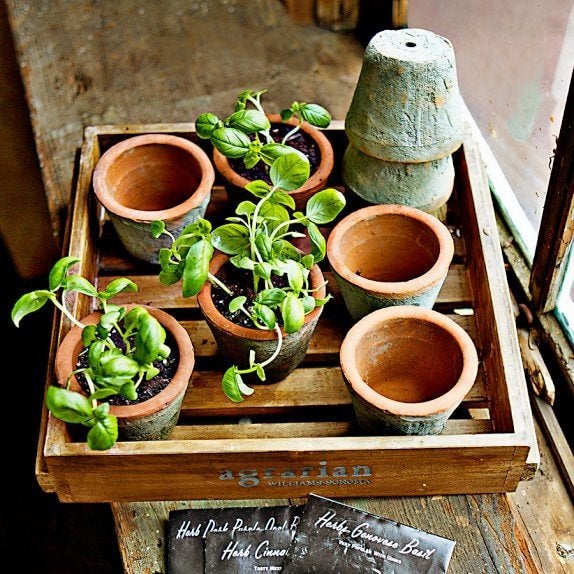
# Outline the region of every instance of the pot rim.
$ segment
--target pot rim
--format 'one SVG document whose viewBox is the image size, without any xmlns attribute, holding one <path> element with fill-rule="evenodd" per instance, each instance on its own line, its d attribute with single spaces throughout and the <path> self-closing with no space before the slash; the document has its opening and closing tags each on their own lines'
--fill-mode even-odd
<svg viewBox="0 0 574 574">
<path fill-rule="evenodd" d="M 215 170 L 206 152 L 198 145 L 182 137 L 168 134 L 159 134 L 153 133 L 133 136 L 110 147 L 99 159 L 93 173 L 93 189 L 100 203 L 110 212 L 121 217 L 143 222 L 151 222 L 157 220 L 169 221 L 180 218 L 186 213 L 200 206 L 210 195 L 215 179 Z M 127 207 L 119 203 L 109 191 L 106 181 L 107 172 L 113 164 L 121 155 L 130 150 L 152 144 L 158 144 L 178 148 L 186 152 L 196 160 L 201 172 L 201 178 L 195 192 L 183 202 L 164 210 L 141 210 Z"/>
<path fill-rule="evenodd" d="M 446 411 L 459 405 L 475 383 L 478 371 L 479 360 L 475 345 L 466 331 L 451 319 L 434 310 L 411 305 L 398 306 L 376 310 L 363 318 L 351 327 L 344 339 L 340 351 L 340 364 L 346 382 L 355 393 L 378 409 L 390 412 L 400 416 L 426 416 Z M 404 402 L 391 399 L 377 392 L 365 382 L 358 371 L 354 357 L 356 349 L 362 344 L 363 335 L 385 323 L 397 319 L 414 319 L 418 321 L 425 321 L 449 333 L 459 346 L 463 359 L 461 373 L 457 382 L 450 390 L 436 398 L 421 402 Z"/>
<path fill-rule="evenodd" d="M 396 296 L 407 296 L 412 293 L 425 290 L 443 281 L 447 274 L 454 255 L 454 241 L 448 228 L 438 218 L 415 207 L 396 204 L 381 204 L 361 208 L 352 212 L 336 224 L 331 231 L 327 240 L 327 258 L 333 270 L 345 280 L 368 292 L 379 294 L 392 294 Z M 418 221 L 430 230 L 436 238 L 439 244 L 439 256 L 430 269 L 423 274 L 406 281 L 377 281 L 360 276 L 351 270 L 341 258 L 341 246 L 349 229 L 366 221 L 390 215 L 402 217 Z"/>
<path fill-rule="evenodd" d="M 221 314 L 214 304 L 211 296 L 212 286 L 210 282 L 206 281 L 197 296 L 197 300 L 201 311 L 215 323 L 224 331 L 236 337 L 259 340 L 273 340 L 277 338 L 274 330 L 266 330 L 241 326 L 229 320 Z M 326 285 L 324 285 L 324 277 L 319 266 L 316 263 L 310 271 L 310 278 L 311 284 L 315 287 L 322 284 L 321 288 L 314 292 L 315 298 L 324 298 L 326 295 Z M 212 257 L 210 264 L 210 273 L 216 275 L 220 268 L 229 261 L 229 256 L 223 253 L 219 252 Z M 314 320 L 322 313 L 323 307 L 316 307 L 309 313 L 305 317 L 304 323 L 306 324 Z M 289 336 L 281 327 L 283 337 Z"/>
<path fill-rule="evenodd" d="M 323 188 L 334 167 L 334 153 L 332 145 L 328 138 L 323 134 L 321 130 L 304 121 L 300 130 L 311 136 L 318 146 L 320 151 L 321 160 L 316 170 L 303 185 L 295 190 L 288 192 L 288 194 L 296 198 L 302 195 L 310 194 Z M 233 170 L 228 159 L 215 148 L 213 148 L 213 161 L 219 172 L 234 186 L 243 188 L 251 181 Z M 285 121 L 282 120 L 280 114 L 268 114 L 267 116 L 271 123 L 283 123 L 291 125 L 296 125 L 296 120 L 292 119 Z"/>
<path fill-rule="evenodd" d="M 170 384 L 148 400 L 132 405 L 110 405 L 110 413 L 120 418 L 139 419 L 161 410 L 179 396 L 187 387 L 191 378 L 195 362 L 194 348 L 188 333 L 176 319 L 161 309 L 143 304 L 125 304 L 127 311 L 137 306 L 144 308 L 159 321 L 166 330 L 174 339 L 179 355 L 178 367 Z M 65 388 L 67 376 L 76 368 L 77 356 L 83 347 L 81 337 L 82 329 L 77 326 L 73 326 L 60 343 L 57 349 L 55 367 L 56 374 L 59 384 Z M 80 320 L 85 325 L 97 324 L 101 311 L 95 311 Z M 82 391 L 80 386 L 75 376 L 71 378 L 70 386 L 71 390 Z"/>
</svg>

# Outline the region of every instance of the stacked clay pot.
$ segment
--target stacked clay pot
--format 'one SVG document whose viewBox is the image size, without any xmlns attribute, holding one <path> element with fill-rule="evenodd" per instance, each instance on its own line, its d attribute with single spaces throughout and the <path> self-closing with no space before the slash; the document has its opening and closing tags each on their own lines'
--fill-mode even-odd
<svg viewBox="0 0 574 574">
<path fill-rule="evenodd" d="M 452 192 L 454 181 L 452 154 L 463 142 L 463 108 L 458 86 L 454 53 L 450 41 L 432 32 L 420 29 L 383 30 L 373 37 L 365 50 L 361 72 L 345 122 L 345 131 L 350 142 L 343 157 L 342 172 L 344 183 L 350 190 L 367 202 L 373 204 L 391 203 L 412 206 L 431 213 L 439 211 L 446 203 Z"/>
</svg>

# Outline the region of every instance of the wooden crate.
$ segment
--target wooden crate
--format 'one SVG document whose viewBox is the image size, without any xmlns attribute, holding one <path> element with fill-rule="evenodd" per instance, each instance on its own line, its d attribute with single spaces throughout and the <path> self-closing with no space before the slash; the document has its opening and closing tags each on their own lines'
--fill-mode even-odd
<svg viewBox="0 0 574 574">
<path fill-rule="evenodd" d="M 456 242 L 456 254 L 435 308 L 464 327 L 477 345 L 481 365 L 475 385 L 440 436 L 363 436 L 353 427 L 351 402 L 341 376 L 338 360 L 339 347 L 350 324 L 334 280 L 325 269 L 335 299 L 326 306 L 303 364 L 282 383 L 260 387 L 242 404 L 229 403 L 220 389 L 222 366 L 213 338 L 199 312 L 195 298 L 182 298 L 180 284 L 168 288 L 159 283 L 155 266 L 145 266 L 126 256 L 92 191 L 91 174 L 101 154 L 113 144 L 130 135 L 151 132 L 173 133 L 193 140 L 209 150 L 193 131 L 193 123 L 87 127 L 81 151 L 68 230 L 68 253 L 83 259 L 80 273 L 102 286 L 116 276 L 131 276 L 140 287 L 135 300 L 163 308 L 177 317 L 190 334 L 196 353 L 196 366 L 178 424 L 169 440 L 154 442 L 120 442 L 109 451 L 92 452 L 83 441 L 74 440 L 65 424 L 49 415 L 44 408 L 35 474 L 41 487 L 65 502 L 93 502 L 216 499 L 249 499 L 305 497 L 311 492 L 331 497 L 390 496 L 505 492 L 515 490 L 521 480 L 532 477 L 538 465 L 538 451 L 488 181 L 475 143 L 469 135 L 454 156 L 456 177 L 454 194 L 449 201 L 445 216 Z M 343 123 L 339 121 L 326 131 L 340 160 L 347 144 Z M 207 217 L 225 213 L 228 197 L 217 180 Z M 52 338 L 52 352 L 70 325 L 56 313 Z M 90 311 L 91 300 L 70 295 L 69 302 L 78 318 Z M 331 184 L 343 189 L 338 161 Z M 50 359 L 46 384 L 55 380 Z"/>
</svg>

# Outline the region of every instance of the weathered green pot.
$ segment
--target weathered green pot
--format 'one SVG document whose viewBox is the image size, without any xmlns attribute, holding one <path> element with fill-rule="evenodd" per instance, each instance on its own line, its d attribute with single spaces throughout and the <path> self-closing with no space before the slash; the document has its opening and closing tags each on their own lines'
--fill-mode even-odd
<svg viewBox="0 0 574 574">
<path fill-rule="evenodd" d="M 210 282 L 206 282 L 197 297 L 199 307 L 216 341 L 220 356 L 230 365 L 235 364 L 243 368 L 249 365 L 249 355 L 251 350 L 255 350 L 256 362 L 263 362 L 275 352 L 278 340 L 274 331 L 248 328 L 236 324 L 224 317 L 216 308 L 212 299 L 212 287 Z M 298 332 L 287 334 L 282 330 L 283 342 L 278 357 L 265 368 L 266 378 L 263 384 L 277 383 L 287 377 L 305 358 L 309 344 L 323 308 L 321 305 L 306 315 L 304 324 Z M 318 290 L 313 293 L 316 298 L 324 298 L 326 294 L 323 274 L 317 264 L 310 271 L 311 285 Z M 210 272 L 216 276 L 229 259 L 227 255 L 217 254 L 211 259 Z M 256 376 L 249 377 L 249 384 L 262 383 Z"/>
<path fill-rule="evenodd" d="M 183 228 L 205 214 L 215 177 L 214 167 L 206 153 L 197 145 L 181 137 L 165 134 L 146 134 L 129 138 L 111 147 L 99 159 L 93 174 L 93 185 L 96 196 L 107 212 L 122 244 L 132 256 L 149 263 L 159 263 L 158 255 L 160 248 L 171 246 L 171 240 L 166 234 L 157 239 L 152 237 L 150 229 L 152 221 L 162 220 L 170 232 L 177 237 Z"/>
<path fill-rule="evenodd" d="M 177 370 L 170 384 L 157 394 L 148 400 L 131 405 L 110 407 L 110 414 L 115 415 L 118 421 L 119 440 L 133 441 L 138 440 L 159 440 L 168 438 L 178 420 L 184 396 L 191 378 L 195 362 L 194 349 L 188 333 L 178 321 L 166 312 L 154 307 L 143 305 L 137 305 L 144 308 L 160 322 L 173 341 L 172 352 L 176 352 L 179 358 Z M 65 386 L 69 376 L 77 367 L 78 356 L 83 348 L 81 336 L 83 330 L 75 325 L 66 335 L 58 347 L 55 362 L 56 375 L 61 386 Z M 101 312 L 94 312 L 81 320 L 86 325 L 98 324 Z M 74 376 L 72 377 L 70 389 L 81 392 L 81 387 Z M 136 305 L 125 305 L 128 311 Z"/>
<path fill-rule="evenodd" d="M 411 163 L 389 162 L 366 154 L 350 143 L 344 154 L 342 162 L 342 175 L 345 186 L 364 200 L 372 204 L 398 204 L 411 206 L 430 213 L 440 209 L 448 200 L 453 190 L 455 171 L 451 155 L 428 162 Z"/>
<path fill-rule="evenodd" d="M 427 30 L 406 28 L 399 30 L 387 30 L 380 32 L 373 37 L 365 50 L 362 67 L 355 91 L 345 121 L 345 130 L 350 142 L 363 152 L 386 161 L 412 163 L 433 161 L 448 156 L 461 145 L 463 137 L 464 113 L 459 89 L 453 48 L 449 40 Z"/>
<path fill-rule="evenodd" d="M 478 356 L 473 342 L 465 330 L 447 317 L 433 310 L 412 306 L 401 306 L 377 310 L 357 322 L 347 333 L 340 349 L 340 361 L 343 377 L 352 398 L 356 421 L 361 430 L 369 434 L 428 435 L 441 433 L 448 419 L 470 390 L 476 379 L 478 368 Z"/>
<path fill-rule="evenodd" d="M 447 275 L 454 252 L 454 243 L 448 228 L 434 216 L 412 207 L 390 204 L 361 208 L 351 213 L 334 226 L 327 240 L 327 257 L 348 311 L 355 322 L 376 309 L 399 305 L 413 305 L 432 308 Z"/>
</svg>

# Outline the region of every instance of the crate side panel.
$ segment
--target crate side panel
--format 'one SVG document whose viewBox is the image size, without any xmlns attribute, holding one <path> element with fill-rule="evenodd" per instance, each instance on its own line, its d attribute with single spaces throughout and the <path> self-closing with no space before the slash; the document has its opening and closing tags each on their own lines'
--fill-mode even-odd
<svg viewBox="0 0 574 574">
<path fill-rule="evenodd" d="M 58 478 L 60 500 L 67 502 L 106 502 L 119 501 L 233 499 L 305 497 L 311 492 L 330 497 L 395 496 L 498 492 L 510 491 L 516 489 L 528 447 L 507 446 L 487 448 L 384 450 L 370 451 L 335 451 L 257 452 L 248 453 L 234 452 L 210 454 L 180 453 L 176 458 L 166 455 L 147 456 L 143 454 L 127 459 L 121 455 L 101 457 L 97 462 L 90 456 L 56 457 L 47 462 L 51 473 Z"/>
</svg>

